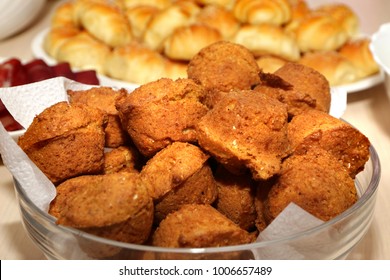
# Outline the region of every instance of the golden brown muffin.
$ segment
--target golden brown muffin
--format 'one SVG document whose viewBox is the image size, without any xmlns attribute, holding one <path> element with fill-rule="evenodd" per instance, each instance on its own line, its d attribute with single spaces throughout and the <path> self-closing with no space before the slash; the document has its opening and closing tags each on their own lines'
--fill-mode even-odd
<svg viewBox="0 0 390 280">
<path fill-rule="evenodd" d="M 18 144 L 29 157 L 54 184 L 60 183 L 66 179 L 85 174 L 95 174 L 99 173 L 103 170 L 104 158 L 104 141 L 105 137 L 104 130 L 107 120 L 107 118 L 103 111 L 81 104 L 76 104 L 70 105 L 66 102 L 60 102 L 51 106 L 35 117 L 32 123 L 27 130 L 24 135 L 19 138 Z"/>
<path fill-rule="evenodd" d="M 367 137 L 358 130 L 349 124 L 339 119 L 333 117 L 321 111 L 315 110 L 310 110 L 294 117 L 288 125 L 288 135 L 290 146 L 290 152 L 301 154 L 313 149 L 323 149 L 327 151 L 343 164 L 352 178 L 358 173 L 364 169 L 364 166 L 369 157 L 369 151 L 370 143 Z"/>
<path fill-rule="evenodd" d="M 158 200 L 168 193 L 182 184 L 192 176 L 201 170 L 207 163 L 209 156 L 202 151 L 199 147 L 188 143 L 180 142 L 175 142 L 159 152 L 152 158 L 143 167 L 141 171 L 141 177 L 148 189 L 151 196 L 154 200 Z"/>
<path fill-rule="evenodd" d="M 119 172 L 138 172 L 139 162 L 139 155 L 138 151 L 134 148 L 130 146 L 121 146 L 104 153 L 104 169 L 102 173 L 107 174 Z"/>
<path fill-rule="evenodd" d="M 205 95 L 205 91 L 203 87 L 197 84 L 193 80 L 187 79 L 170 80 L 172 79 L 163 78 L 156 81 L 145 84 L 137 88 L 130 94 L 117 102 L 117 107 L 123 125 L 131 137 L 134 143 L 143 155 L 149 157 L 168 145 L 176 141 L 191 142 L 197 142 L 197 137 L 195 129 L 195 125 L 198 121 L 209 109 L 201 103 Z"/>
<path fill-rule="evenodd" d="M 257 180 L 264 180 L 269 178 L 276 174 L 280 171 L 281 161 L 286 152 L 287 146 L 287 112 L 286 105 L 273 98 L 263 94 L 259 94 L 255 91 L 248 91 L 233 91 L 225 94 L 221 99 L 200 121 L 197 125 L 198 141 L 199 145 L 207 151 L 219 161 L 227 169 L 233 173 L 238 174 L 249 169 L 252 173 L 253 178 Z"/>
<path fill-rule="evenodd" d="M 323 75 L 310 67 L 299 64 L 288 62 L 277 70 L 272 74 L 260 74 L 262 83 L 254 89 L 259 92 L 270 96 L 277 99 L 281 102 L 286 104 L 288 112 L 290 118 L 299 114 L 307 110 L 314 109 L 328 113 L 330 108 L 330 88 L 329 83 Z"/>
<path fill-rule="evenodd" d="M 125 89 L 116 90 L 112 88 L 108 87 L 93 87 L 92 89 L 76 91 L 68 90 L 69 99 L 71 103 L 82 103 L 92 107 L 98 108 L 106 113 L 108 117 L 108 121 L 107 125 L 105 129 L 105 146 L 112 148 L 118 147 L 128 143 L 129 141 L 129 137 L 126 131 L 123 130 L 118 111 L 115 106 L 117 99 L 125 97 L 128 93 Z"/>
<path fill-rule="evenodd" d="M 243 229 L 249 231 L 253 230 L 254 228 L 257 217 L 254 200 L 256 191 L 250 176 L 243 175 L 239 176 L 233 174 L 221 167 L 219 167 L 216 172 L 215 177 L 218 187 L 218 197 L 214 206 L 217 210 L 234 222 Z"/>
<path fill-rule="evenodd" d="M 125 172 L 102 175 L 96 175 L 82 176 L 70 179 L 64 182 L 57 187 L 57 194 L 50 206 L 49 213 L 57 218 L 57 223 L 61 225 L 73 227 L 102 237 L 118 241 L 139 244 L 144 243 L 148 238 L 151 231 L 153 216 L 153 202 L 145 187 L 141 182 L 137 173 L 126 173 Z"/>
<path fill-rule="evenodd" d="M 272 186 L 265 201 L 265 211 L 268 221 L 271 222 L 289 203 L 293 202 L 316 217 L 324 221 L 327 221 L 342 213 L 354 204 L 357 200 L 357 194 L 353 179 L 349 176 L 348 172 L 341 163 L 325 150 L 318 149 L 316 150 L 312 149 L 305 154 L 294 155 L 288 158 L 284 161 L 281 174 L 278 178 L 275 185 Z"/>
<path fill-rule="evenodd" d="M 155 224 L 159 224 L 167 215 L 179 209 L 184 204 L 212 204 L 217 197 L 218 189 L 210 167 L 208 164 L 204 164 L 203 166 L 189 177 L 181 184 L 173 188 L 161 198 L 155 201 Z"/>
<path fill-rule="evenodd" d="M 204 48 L 190 60 L 187 70 L 188 78 L 193 79 L 205 87 L 209 91 L 210 107 L 219 99 L 219 93 L 237 89 L 242 90 L 246 89 L 249 90 L 260 82 L 258 74 L 260 70 L 252 53 L 247 49 L 241 45 L 225 41 L 219 41 Z M 214 95 L 217 95 L 216 100 L 214 100 Z"/>
<path fill-rule="evenodd" d="M 192 248 L 215 247 L 243 244 L 249 243 L 253 241 L 253 237 L 251 237 L 249 233 L 242 229 L 215 209 L 209 205 L 194 204 L 193 205 L 188 204 L 183 206 L 178 210 L 170 214 L 162 221 L 157 229 L 154 233 L 152 239 L 153 246 L 180 248 Z"/>
</svg>

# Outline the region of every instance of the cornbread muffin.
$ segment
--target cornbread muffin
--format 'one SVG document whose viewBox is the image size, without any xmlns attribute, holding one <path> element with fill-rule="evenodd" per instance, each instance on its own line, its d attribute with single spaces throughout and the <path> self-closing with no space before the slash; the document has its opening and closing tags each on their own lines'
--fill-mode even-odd
<svg viewBox="0 0 390 280">
<path fill-rule="evenodd" d="M 103 174 L 107 174 L 119 172 L 138 172 L 139 165 L 140 163 L 139 154 L 137 150 L 131 146 L 121 146 L 108 151 L 104 155 L 104 165 Z"/>
<path fill-rule="evenodd" d="M 180 248 L 192 248 L 215 247 L 243 244 L 252 242 L 253 238 L 249 233 L 242 229 L 215 209 L 209 205 L 193 204 L 195 205 L 188 204 L 183 206 L 178 210 L 168 215 L 160 224 L 152 236 L 152 243 L 154 246 Z"/>
<path fill-rule="evenodd" d="M 217 197 L 218 191 L 210 166 L 208 164 L 204 164 L 203 166 L 184 181 L 184 182 L 173 188 L 161 198 L 155 201 L 155 224 L 159 224 L 167 215 L 179 209 L 184 204 L 207 204 L 211 205 Z"/>
<path fill-rule="evenodd" d="M 241 45 L 226 41 L 219 41 L 204 48 L 190 60 L 187 69 L 188 78 L 192 79 L 204 86 L 209 92 L 207 98 L 207 103 L 211 108 L 219 99 L 219 95 L 223 92 L 228 92 L 231 90 L 249 90 L 260 82 L 258 74 L 260 69 L 259 68 L 253 54 L 246 48 Z"/>
<path fill-rule="evenodd" d="M 247 91 L 233 91 L 225 94 L 221 99 L 199 122 L 196 127 L 198 136 L 198 142 L 200 146 L 208 152 L 227 169 L 234 174 L 239 174 L 249 169 L 254 179 L 259 180 L 264 180 L 268 179 L 276 174 L 280 171 L 281 161 L 285 155 L 287 150 L 287 112 L 286 105 L 264 94 L 259 94 L 255 91 L 245 90 Z"/>
<path fill-rule="evenodd" d="M 51 203 L 49 213 L 57 218 L 57 223 L 61 225 L 73 227 L 98 236 L 118 241 L 139 244 L 144 243 L 148 238 L 151 231 L 153 218 L 153 202 L 146 189 L 142 184 L 137 173 L 127 173 L 123 172 L 103 175 L 88 175 L 70 179 L 64 182 L 57 187 L 57 194 L 55 198 Z"/>
<path fill-rule="evenodd" d="M 293 202 L 316 217 L 324 221 L 328 221 L 346 210 L 357 201 L 357 194 L 353 179 L 349 176 L 348 172 L 341 163 L 325 150 L 318 149 L 316 150 L 312 149 L 305 154 L 294 155 L 286 159 L 283 163 L 282 171 L 275 184 L 271 188 L 265 201 L 265 211 L 266 217 L 269 222 L 273 220 L 289 203 Z"/>
<path fill-rule="evenodd" d="M 255 207 L 255 195 L 256 193 L 254 185 L 250 177 L 245 175 L 239 176 L 232 174 L 222 167 L 219 167 L 216 172 L 215 177 L 218 187 L 218 197 L 214 205 L 216 209 L 227 217 L 243 229 L 249 231 L 253 230 L 255 226 L 255 222 L 257 218 L 257 215 Z"/>
<path fill-rule="evenodd" d="M 288 62 L 273 73 L 293 86 L 294 94 L 293 96 L 283 98 L 290 107 L 295 105 L 292 104 L 300 103 L 300 105 L 305 105 L 301 103 L 306 103 L 306 106 L 328 113 L 330 108 L 331 102 L 330 85 L 325 76 L 318 71 L 310 67 L 296 63 Z"/>
<path fill-rule="evenodd" d="M 327 151 L 343 164 L 352 178 L 355 178 L 356 174 L 363 170 L 365 164 L 368 160 L 370 143 L 367 137 L 358 130 L 349 124 L 343 121 L 321 111 L 315 110 L 309 110 L 293 118 L 288 125 L 288 136 L 290 149 L 290 153 L 303 154 L 311 150 L 322 149 Z"/>
<path fill-rule="evenodd" d="M 81 104 L 75 104 L 71 105 L 66 102 L 59 102 L 46 109 L 41 113 L 35 117 L 32 123 L 26 131 L 24 135 L 19 138 L 18 143 L 23 150 L 38 167 L 54 184 L 58 184 L 67 179 L 77 176 L 87 174 L 96 174 L 102 172 L 104 161 L 104 145 L 105 139 L 104 128 L 107 122 L 107 117 L 103 111 Z"/>
<path fill-rule="evenodd" d="M 326 112 L 329 111 L 331 102 L 330 97 L 330 87 L 324 76 L 315 70 L 303 65 L 287 63 L 287 64 L 279 68 L 274 74 L 261 72 L 260 76 L 262 83 L 254 88 L 255 91 L 272 97 L 287 105 L 288 114 L 290 119 L 295 116 L 307 110 L 315 109 Z"/>
<path fill-rule="evenodd" d="M 129 142 L 129 137 L 126 131 L 123 130 L 120 120 L 118 112 L 115 106 L 116 99 L 124 97 L 129 93 L 124 89 L 115 90 L 109 87 L 94 87 L 88 90 L 84 90 L 76 91 L 68 90 L 69 99 L 71 103 L 82 103 L 92 107 L 98 108 L 106 113 L 108 117 L 108 121 L 107 125 L 105 129 L 105 146 L 111 148 L 119 147 Z"/>
<path fill-rule="evenodd" d="M 180 142 L 174 142 L 159 152 L 144 165 L 141 171 L 141 177 L 148 189 L 150 194 L 154 200 L 160 200 L 165 195 L 182 184 L 192 176 L 201 170 L 207 163 L 209 156 L 202 151 L 199 147 L 188 143 Z M 211 180 L 211 184 L 215 183 Z"/>
<path fill-rule="evenodd" d="M 129 95 L 117 101 L 117 107 L 123 126 L 131 137 L 134 143 L 143 155 L 150 157 L 163 148 L 172 143 L 178 141 L 195 143 L 197 140 L 196 132 L 194 127 L 200 118 L 207 113 L 208 109 L 202 102 L 206 93 L 203 87 L 197 84 L 191 79 L 184 79 L 172 80 L 167 78 L 163 78 L 156 81 L 145 84 L 137 88 Z"/>
</svg>

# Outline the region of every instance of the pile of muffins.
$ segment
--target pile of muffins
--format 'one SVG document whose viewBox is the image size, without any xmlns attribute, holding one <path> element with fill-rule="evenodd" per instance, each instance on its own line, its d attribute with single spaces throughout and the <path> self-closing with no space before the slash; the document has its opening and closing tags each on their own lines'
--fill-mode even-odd
<svg viewBox="0 0 390 280">
<path fill-rule="evenodd" d="M 73 67 L 81 69 L 94 68 L 98 73 L 120 80 L 137 84 L 143 84 L 164 77 L 175 79 L 186 78 L 186 68 L 192 57 L 204 47 L 218 41 L 224 40 L 243 45 L 255 55 L 258 65 L 266 72 L 273 72 L 288 62 L 298 62 L 311 67 L 324 74 L 332 86 L 354 82 L 379 72 L 379 68 L 375 62 L 368 47 L 370 38 L 357 38 L 359 30 L 359 20 L 352 8 L 342 4 L 329 4 L 313 9 L 303 0 L 128 0 L 74 0 L 66 2 L 57 9 L 53 15 L 50 28 L 44 40 L 43 47 L 46 53 L 58 61 L 68 61 Z"/>
<path fill-rule="evenodd" d="M 187 248 L 220 247 L 254 242 L 259 233 L 290 203 L 295 203 L 316 217 L 325 221 L 330 220 L 353 205 L 358 198 L 353 180 L 368 160 L 370 143 L 366 136 L 347 123 L 328 114 L 330 103 L 330 84 L 321 73 L 307 66 L 289 62 L 273 73 L 262 72 L 252 52 L 241 45 L 221 40 L 206 47 L 192 58 L 188 66 L 188 78 L 173 79 L 163 78 L 142 85 L 130 93 L 123 89 L 96 87 L 81 91 L 68 90 L 69 102 L 60 102 L 46 109 L 35 118 L 18 143 L 30 158 L 56 186 L 57 196 L 51 203 L 49 213 L 57 218 L 57 223 L 113 240 L 164 247 Z M 99 257 L 108 257 L 119 252 L 105 252 Z"/>
</svg>

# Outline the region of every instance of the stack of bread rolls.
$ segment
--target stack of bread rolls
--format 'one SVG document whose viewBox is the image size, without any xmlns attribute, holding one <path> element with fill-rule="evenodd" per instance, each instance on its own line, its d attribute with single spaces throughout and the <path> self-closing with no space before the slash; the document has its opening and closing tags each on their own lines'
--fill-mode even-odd
<svg viewBox="0 0 390 280">
<path fill-rule="evenodd" d="M 67 61 L 74 67 L 79 69 L 92 68 L 112 78 L 137 84 L 142 84 L 164 77 L 176 79 L 187 77 L 186 67 L 191 58 L 203 48 L 217 41 L 225 40 L 243 45 L 255 55 L 258 65 L 265 72 L 274 72 L 287 62 L 298 62 L 311 67 L 324 74 L 332 86 L 346 84 L 360 80 L 380 71 L 368 48 L 369 38 L 358 38 L 359 28 L 359 20 L 352 8 L 343 4 L 333 3 L 313 9 L 305 0 L 151 0 L 144 1 L 134 0 L 69 0 L 57 8 L 52 17 L 50 29 L 44 40 L 43 46 L 48 55 L 59 61 Z"/>
</svg>

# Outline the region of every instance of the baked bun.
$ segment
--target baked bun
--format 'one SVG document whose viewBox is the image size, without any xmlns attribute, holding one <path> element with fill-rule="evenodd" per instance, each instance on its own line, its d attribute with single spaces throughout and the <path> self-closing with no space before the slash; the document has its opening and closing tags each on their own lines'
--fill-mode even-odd
<svg viewBox="0 0 390 280">
<path fill-rule="evenodd" d="M 188 77 L 199 83 L 209 91 L 207 105 L 212 107 L 214 103 L 218 101 L 219 95 L 223 92 L 228 92 L 235 89 L 250 89 L 260 82 L 259 74 L 259 68 L 253 55 L 248 49 L 241 45 L 227 41 L 219 41 L 204 48 L 190 60 L 187 70 Z"/>
<path fill-rule="evenodd" d="M 288 158 L 284 161 L 281 173 L 276 180 L 276 183 L 272 186 L 264 203 L 265 209 L 265 215 L 268 223 L 272 222 L 282 210 L 291 203 L 294 203 L 314 216 L 324 221 L 327 221 L 342 213 L 354 204 L 358 198 L 355 185 L 353 180 L 349 175 L 347 171 L 338 160 L 324 150 L 312 150 L 307 153 L 293 156 Z"/>
<path fill-rule="evenodd" d="M 132 93 L 117 102 L 117 106 L 123 126 L 131 137 L 134 143 L 143 155 L 149 157 L 170 144 L 177 141 L 196 143 L 197 137 L 195 126 L 199 119 L 209 110 L 202 102 L 206 94 L 204 88 L 190 79 L 183 79 L 173 80 L 166 78 L 160 78 L 162 79 L 142 85 L 134 90 Z"/>
<path fill-rule="evenodd" d="M 189 60 L 195 55 L 203 48 L 215 42 L 222 40 L 222 36 L 218 30 L 213 28 L 206 25 L 193 24 L 188 26 L 179 27 L 173 31 L 173 32 L 164 42 L 163 52 L 168 58 L 178 60 Z"/>
<path fill-rule="evenodd" d="M 133 37 L 130 25 L 126 17 L 118 7 L 106 3 L 94 2 L 87 2 L 83 1 L 85 4 L 79 6 L 77 11 L 78 21 L 82 27 L 86 29 L 89 33 L 109 46 L 112 47 L 124 46 L 131 42 Z"/>
<path fill-rule="evenodd" d="M 78 91 L 68 90 L 68 94 L 70 103 L 81 103 L 104 111 L 107 115 L 108 120 L 107 125 L 104 129 L 105 133 L 105 147 L 114 148 L 125 145 L 129 142 L 129 138 L 127 132 L 123 130 L 121 122 L 119 116 L 118 112 L 115 106 L 117 99 L 125 97 L 128 93 L 125 89 L 115 90 L 109 87 L 94 87 L 87 90 L 82 90 Z"/>
<path fill-rule="evenodd" d="M 290 5 L 287 0 L 237 0 L 233 8 L 233 12 L 236 17 L 243 23 L 248 23 L 254 25 L 263 23 L 267 23 L 277 25 L 281 25 L 287 23 L 291 18 L 291 10 Z"/>
<path fill-rule="evenodd" d="M 225 8 L 229 10 L 231 10 L 232 9 L 234 5 L 236 0 L 196 0 L 196 2 L 201 4 L 205 6 L 210 5 L 217 5 Z"/>
<path fill-rule="evenodd" d="M 237 31 L 240 26 L 240 22 L 235 18 L 231 11 L 227 10 L 225 6 L 215 5 L 208 5 L 203 7 L 201 11 L 197 14 L 195 22 L 200 24 L 204 24 L 213 28 L 217 29 L 221 34 L 224 39 L 228 39 L 232 38 Z"/>
<path fill-rule="evenodd" d="M 98 236 L 118 241 L 136 244 L 143 244 L 148 238 L 151 231 L 153 219 L 153 202 L 146 189 L 142 184 L 137 173 L 129 173 L 124 172 L 110 174 L 90 176 L 82 176 L 68 180 L 58 186 L 56 198 L 51 202 L 49 213 L 57 218 L 57 223 L 61 225 L 73 227 Z"/>
<path fill-rule="evenodd" d="M 65 27 L 63 26 L 73 27 L 77 27 L 77 25 L 74 16 L 74 3 L 72 2 L 65 2 L 61 4 L 57 7 L 57 8 L 52 15 L 50 23 L 52 28 L 58 27 L 60 26 Z"/>
<path fill-rule="evenodd" d="M 253 241 L 253 237 L 211 206 L 198 204 L 188 204 L 183 206 L 178 210 L 168 215 L 160 224 L 152 236 L 152 245 L 161 247 L 184 248 L 193 248 L 216 247 L 243 244 L 249 243 Z"/>
<path fill-rule="evenodd" d="M 81 33 L 81 31 L 77 28 L 73 26 L 58 26 L 50 29 L 46 35 L 43 42 L 43 47 L 46 53 L 47 53 L 52 57 L 56 59 L 58 59 L 58 51 L 61 46 L 68 40 L 71 39 L 77 35 Z"/>
<path fill-rule="evenodd" d="M 339 23 L 344 29 L 350 37 L 356 36 L 358 32 L 359 26 L 359 21 L 358 17 L 352 9 L 348 5 L 341 3 L 332 3 L 330 4 L 326 4 L 319 7 L 314 11 L 324 13 L 330 16 L 339 22 Z"/>
<path fill-rule="evenodd" d="M 317 70 L 326 77 L 329 82 L 331 86 L 347 84 L 357 81 L 359 77 L 359 72 L 357 68 L 346 57 L 342 56 L 339 52 L 333 51 L 320 51 L 318 52 L 309 52 L 304 54 L 298 62 L 302 64 L 310 67 Z"/>
<path fill-rule="evenodd" d="M 142 39 L 144 44 L 152 50 L 161 51 L 163 47 L 164 40 L 173 33 L 176 28 L 187 25 L 193 22 L 195 15 L 199 12 L 200 8 L 194 3 L 190 1 L 183 1 L 179 2 L 176 2 L 170 6 L 158 12 L 149 22 L 145 31 L 144 35 Z"/>
<path fill-rule="evenodd" d="M 302 19 L 298 25 L 295 30 L 295 36 L 297 43 L 299 47 L 302 52 L 316 51 L 323 50 L 323 51 L 336 50 L 344 44 L 346 43 L 349 38 L 348 34 L 340 23 L 332 17 L 326 14 L 322 13 L 311 13 L 306 17 Z"/>
<path fill-rule="evenodd" d="M 256 193 L 254 185 L 250 177 L 246 176 L 240 176 L 232 174 L 224 168 L 219 166 L 215 173 L 215 177 L 218 187 L 218 197 L 215 203 L 215 208 L 220 212 L 230 219 L 243 229 L 249 231 L 254 230 L 257 217 L 255 206 L 255 195 Z"/>
<path fill-rule="evenodd" d="M 300 51 L 298 45 L 292 36 L 286 33 L 281 27 L 269 24 L 260 24 L 256 25 L 245 25 L 240 28 L 232 39 L 235 43 L 243 45 L 247 48 L 256 56 L 266 55 L 268 54 L 277 56 L 292 61 L 297 61 L 300 56 Z"/>
<path fill-rule="evenodd" d="M 140 40 L 143 36 L 144 33 L 149 22 L 160 10 L 159 8 L 152 6 L 146 5 L 142 5 L 140 6 L 135 6 L 130 8 L 125 11 L 126 16 L 131 26 L 132 32 L 132 33 L 137 40 Z"/>
<path fill-rule="evenodd" d="M 277 174 L 280 170 L 281 162 L 286 153 L 287 145 L 287 112 L 286 105 L 273 98 L 255 91 L 247 90 L 245 91 L 232 91 L 223 95 L 219 101 L 198 123 L 196 127 L 199 145 L 210 154 L 228 170 L 234 174 L 241 174 L 250 170 L 255 180 L 266 180 Z"/>
<path fill-rule="evenodd" d="M 106 58 L 104 68 L 107 75 L 113 78 L 137 84 L 144 84 L 166 76 L 166 59 L 160 54 L 138 43 L 134 42 L 126 46 L 115 48 Z"/>
<path fill-rule="evenodd" d="M 328 114 L 318 110 L 310 110 L 294 117 L 288 125 L 288 135 L 290 146 L 290 153 L 300 154 L 304 154 L 308 151 L 315 149 L 322 149 L 328 152 L 338 160 L 345 167 L 352 178 L 355 178 L 356 174 L 364 169 L 364 165 L 367 161 L 369 157 L 369 151 L 370 143 L 366 136 L 349 124 Z"/>
<path fill-rule="evenodd" d="M 120 0 L 122 1 L 124 6 L 128 9 L 130 9 L 138 6 L 145 5 L 153 7 L 160 9 L 163 9 L 171 5 L 173 1 L 169 0 Z"/>
<path fill-rule="evenodd" d="M 351 40 L 344 45 L 339 49 L 339 53 L 350 61 L 359 72 L 359 78 L 363 78 L 374 74 L 379 72 L 379 66 L 375 61 L 371 52 L 369 48 L 370 40 L 369 38 L 362 38 L 360 39 Z"/>
<path fill-rule="evenodd" d="M 64 61 L 68 62 L 73 67 L 77 69 L 92 69 L 96 70 L 99 74 L 105 74 L 105 62 L 109 55 L 111 51 L 109 47 L 105 44 L 97 40 L 88 33 L 83 31 L 70 38 L 66 40 L 58 47 L 56 56 L 55 57 L 59 62 Z"/>
<path fill-rule="evenodd" d="M 19 138 L 18 144 L 29 157 L 49 179 L 56 185 L 70 178 L 86 174 L 98 174 L 103 170 L 104 156 L 104 127 L 107 121 L 106 116 L 101 110 L 81 104 L 70 105 L 66 102 L 60 102 L 51 106 L 35 117 L 32 123 L 26 131 L 24 135 Z"/>
<path fill-rule="evenodd" d="M 173 190 L 182 184 L 205 166 L 209 156 L 198 147 L 189 143 L 179 142 L 174 142 L 155 154 L 143 167 L 140 174 L 147 188 L 149 193 L 154 200 L 158 201 L 163 198 L 166 194 Z"/>
<path fill-rule="evenodd" d="M 135 148 L 130 145 L 122 146 L 108 150 L 104 155 L 104 167 L 103 174 L 108 174 L 120 172 L 134 172 L 139 173 L 138 169 L 140 162 L 140 157 L 138 152 Z"/>
</svg>

